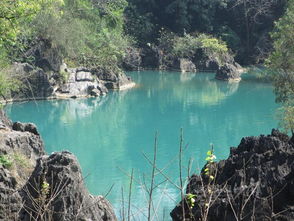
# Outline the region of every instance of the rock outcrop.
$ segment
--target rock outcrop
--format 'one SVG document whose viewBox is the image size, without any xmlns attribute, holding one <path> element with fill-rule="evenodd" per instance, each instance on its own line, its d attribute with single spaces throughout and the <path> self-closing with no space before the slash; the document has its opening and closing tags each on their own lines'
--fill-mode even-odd
<svg viewBox="0 0 294 221">
<path fill-rule="evenodd" d="M 89 194 L 84 185 L 83 178 L 81 174 L 81 169 L 75 156 L 68 152 L 63 152 L 59 153 L 54 153 L 49 156 L 44 156 L 38 160 L 35 169 L 28 182 L 23 188 L 21 194 L 25 200 L 24 201 L 25 208 L 21 212 L 20 220 L 32 220 L 32 216 L 36 220 L 47 217 L 49 217 L 53 220 L 97 220 L 117 221 L 111 206 L 107 200 L 101 196 L 97 196 L 95 197 Z M 38 199 L 40 203 L 37 206 Z"/>
<path fill-rule="evenodd" d="M 42 69 L 38 67 L 35 67 L 27 63 L 15 63 L 12 67 L 10 71 L 19 81 L 19 90 L 12 92 L 6 99 L 7 101 L 34 100 L 45 99 L 68 98 L 91 97 L 97 97 L 106 95 L 108 93 L 108 89 L 114 89 L 121 90 L 132 87 L 136 84 L 122 72 L 118 71 L 116 72 L 99 69 L 91 69 L 83 67 L 75 68 L 69 68 L 64 64 L 60 65 L 60 69 L 59 72 L 54 72 L 53 70 L 46 72 Z"/>
<path fill-rule="evenodd" d="M 22 128 L 22 132 L 13 130 L 13 125 L 10 120 L 6 117 L 4 112 L 0 109 L 0 120 L 1 124 L 0 133 L 0 156 L 3 160 L 4 156 L 8 164 L 0 163 L 0 220 L 18 220 L 18 214 L 23 205 L 22 202 L 23 201 L 18 189 L 26 183 L 31 173 L 37 158 L 44 154 L 44 146 L 41 137 L 31 132 L 30 124 L 22 125 L 18 122 L 18 127 Z"/>
<path fill-rule="evenodd" d="M 92 96 L 98 97 L 99 96 L 103 96 L 107 94 L 108 90 L 105 86 L 96 76 L 90 69 L 82 67 L 78 68 L 65 68 L 64 71 L 65 78 L 66 78 L 64 83 L 57 85 L 55 90 L 55 94 L 57 98 L 72 98 Z"/>
<path fill-rule="evenodd" d="M 130 77 L 126 76 L 123 72 L 119 71 L 115 72 L 111 70 L 99 69 L 101 68 L 97 69 L 94 69 L 93 72 L 97 77 L 105 86 L 108 89 L 122 90 L 136 86 L 135 85 L 135 84 L 131 79 Z"/>
<path fill-rule="evenodd" d="M 218 69 L 216 74 L 215 77 L 218 80 L 231 81 L 235 81 L 237 82 L 241 80 L 241 74 L 242 70 L 240 70 L 240 66 L 238 64 L 234 63 L 226 63 Z"/>
<path fill-rule="evenodd" d="M 187 220 L 202 220 L 206 213 L 206 220 L 213 221 L 217 221 L 224 220 L 228 221 L 243 220 L 294 220 L 294 156 L 294 143 L 292 139 L 276 130 L 273 130 L 271 135 L 266 136 L 262 135 L 258 137 L 249 137 L 243 138 L 239 146 L 231 149 L 229 158 L 213 164 L 209 167 L 210 173 L 215 176 L 212 180 L 207 177 L 203 168 L 201 175 L 193 175 L 190 179 L 186 190 L 187 194 L 193 194 L 195 202 L 192 204 L 187 200 L 181 202 L 171 213 L 173 220 L 178 221 L 183 220 L 183 210 L 182 205 L 184 205 L 184 209 Z"/>
<path fill-rule="evenodd" d="M 182 73 L 189 72 L 196 72 L 196 67 L 194 63 L 191 60 L 187 59 L 183 59 L 185 58 L 181 59 L 180 60 L 180 69 Z"/>
<path fill-rule="evenodd" d="M 13 123 L 6 117 L 4 112 L 0 109 L 0 210 L 0 220 L 22 220 L 20 221 L 35 220 L 90 220 L 117 221 L 110 203 L 106 199 L 101 196 L 91 196 L 85 187 L 80 167 L 75 156 L 68 152 L 54 153 L 49 156 L 45 154 L 43 142 L 34 124 L 23 124 L 19 122 Z"/>
<path fill-rule="evenodd" d="M 19 81 L 18 85 L 20 86 L 18 91 L 14 92 L 11 93 L 10 99 L 16 100 L 31 99 L 43 99 L 43 98 L 52 96 L 53 91 L 53 87 L 50 83 L 50 76 L 46 73 L 45 73 L 43 69 L 37 67 L 33 67 L 33 66 L 27 63 L 14 63 L 12 66 L 10 71 L 13 75 Z"/>
</svg>

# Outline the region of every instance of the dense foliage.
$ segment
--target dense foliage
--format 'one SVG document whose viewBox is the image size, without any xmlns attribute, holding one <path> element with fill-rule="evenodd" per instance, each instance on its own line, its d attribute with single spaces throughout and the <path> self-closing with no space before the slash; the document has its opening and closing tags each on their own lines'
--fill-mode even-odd
<svg viewBox="0 0 294 221">
<path fill-rule="evenodd" d="M 271 47 L 268 33 L 272 30 L 274 21 L 282 15 L 283 13 L 286 0 L 277 1 L 273 0 L 254 1 L 250 0 L 212 0 L 208 1 L 196 0 L 192 1 L 184 0 L 167 0 L 163 1 L 157 0 L 129 0 L 129 5 L 125 13 L 127 18 L 126 24 L 125 28 L 127 32 L 135 37 L 141 47 L 145 45 L 149 42 L 156 43 L 158 37 L 162 28 L 176 33 L 180 35 L 187 33 L 194 33 L 194 32 L 211 34 L 222 38 L 237 55 L 237 60 L 245 64 L 263 61 Z"/>
<path fill-rule="evenodd" d="M 3 59 L 8 57 L 8 60 L 15 60 L 20 59 L 22 53 L 33 44 L 41 39 L 49 40 L 62 54 L 68 61 L 76 64 L 105 66 L 114 65 L 121 61 L 125 48 L 129 46 L 129 38 L 123 34 L 123 23 L 124 25 L 123 12 L 128 3 L 124 0 L 108 1 L 74 0 L 59 0 L 33 1 L 29 0 L 23 1 L 12 1 L 6 0 L 0 2 L 0 47 L 6 50 L 1 50 Z"/>
<path fill-rule="evenodd" d="M 284 16 L 276 22 L 274 32 L 272 33 L 272 37 L 274 41 L 273 46 L 274 50 L 271 54 L 268 60 L 269 66 L 274 72 L 274 82 L 276 98 L 276 101 L 282 103 L 282 107 L 280 110 L 280 115 L 279 115 L 281 127 L 288 131 L 294 132 L 294 63 L 294 42 L 293 38 L 294 34 L 294 2 L 289 0 L 287 10 Z"/>
<path fill-rule="evenodd" d="M 18 0 L 14 1 L 8 0 L 0 1 L 0 70 L 6 67 L 14 61 L 26 62 L 34 64 L 34 56 L 28 53 L 30 49 L 36 47 L 42 41 L 52 46 L 69 66 L 77 66 L 81 65 L 89 67 L 94 66 L 115 71 L 119 71 L 119 66 L 123 59 L 125 51 L 130 45 L 130 37 L 126 36 L 123 29 L 124 21 L 123 13 L 128 3 L 124 0 L 108 0 L 104 1 L 96 0 Z M 11 83 L 12 78 L 7 74 L 1 71 L 0 94 L 4 96 L 14 84 Z"/>
</svg>

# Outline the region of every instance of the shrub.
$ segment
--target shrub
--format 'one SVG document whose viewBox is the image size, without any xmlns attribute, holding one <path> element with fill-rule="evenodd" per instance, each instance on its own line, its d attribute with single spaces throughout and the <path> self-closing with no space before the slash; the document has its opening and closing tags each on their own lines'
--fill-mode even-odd
<svg viewBox="0 0 294 221">
<path fill-rule="evenodd" d="M 11 167 L 13 163 L 13 161 L 7 156 L 9 155 L 0 155 L 0 165 L 1 165 L 7 168 L 11 168 Z"/>
</svg>

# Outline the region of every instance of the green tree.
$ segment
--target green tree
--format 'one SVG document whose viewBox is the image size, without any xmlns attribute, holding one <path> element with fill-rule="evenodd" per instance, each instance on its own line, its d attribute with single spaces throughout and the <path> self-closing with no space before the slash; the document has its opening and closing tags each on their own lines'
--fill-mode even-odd
<svg viewBox="0 0 294 221">
<path fill-rule="evenodd" d="M 293 136 L 294 128 L 294 62 L 294 42 L 293 38 L 294 34 L 294 2 L 289 0 L 287 9 L 285 15 L 275 23 L 275 31 L 271 34 L 274 41 L 273 45 L 274 49 L 268 60 L 269 66 L 274 72 L 274 84 L 275 88 L 274 91 L 276 95 L 276 101 L 282 103 L 282 107 L 280 110 L 279 118 L 280 120 L 280 125 L 286 132 L 291 131 Z"/>
</svg>

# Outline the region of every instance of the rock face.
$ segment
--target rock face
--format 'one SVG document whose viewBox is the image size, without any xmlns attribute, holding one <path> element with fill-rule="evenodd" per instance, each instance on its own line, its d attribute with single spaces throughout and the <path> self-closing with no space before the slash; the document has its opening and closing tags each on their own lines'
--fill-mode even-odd
<svg viewBox="0 0 294 221">
<path fill-rule="evenodd" d="M 12 130 L 13 126 L 10 120 L 6 117 L 4 112 L 0 109 L 0 120 L 1 124 L 0 133 L 0 155 L 1 157 L 5 156 L 11 160 L 14 164 L 10 168 L 6 165 L 0 163 L 0 220 L 19 220 L 18 215 L 19 211 L 22 206 L 22 199 L 18 191 L 18 188 L 25 183 L 30 175 L 32 167 L 35 163 L 36 159 L 45 153 L 43 143 L 39 136 L 31 132 L 31 128 L 29 124 L 25 125 L 18 124 L 18 126 L 22 128 L 22 132 Z M 20 171 L 19 167 L 23 167 Z"/>
<path fill-rule="evenodd" d="M 39 159 L 33 173 L 26 186 L 23 187 L 22 194 L 25 200 L 26 209 L 21 211 L 21 220 L 31 220 L 33 216 L 37 220 L 47 217 L 52 217 L 53 220 L 102 220 L 117 221 L 111 206 L 108 201 L 101 196 L 91 196 L 85 188 L 84 185 L 80 167 L 75 156 L 68 152 L 62 152 L 60 153 L 55 153 L 50 156 L 45 156 Z M 41 199 L 41 202 L 39 206 L 34 205 L 37 200 Z"/>
<path fill-rule="evenodd" d="M 57 86 L 55 95 L 58 97 L 63 98 L 75 98 L 79 97 L 96 96 L 102 96 L 107 94 L 108 92 L 107 88 L 104 85 L 92 72 L 91 70 L 86 68 L 81 67 L 79 68 L 66 68 L 65 70 L 65 74 L 67 78 L 63 84 Z"/>
<path fill-rule="evenodd" d="M 16 100 L 21 99 L 40 99 L 51 96 L 53 92 L 53 88 L 50 83 L 48 74 L 45 73 L 42 69 L 34 67 L 32 65 L 25 63 L 15 63 L 10 71 L 13 73 L 20 82 L 20 90 L 11 94 L 11 98 Z"/>
<path fill-rule="evenodd" d="M 241 72 L 238 65 L 234 63 L 226 63 L 218 69 L 216 74 L 215 77 L 215 78 L 219 80 L 230 81 L 240 81 L 241 79 Z"/>
<path fill-rule="evenodd" d="M 75 156 L 68 152 L 55 153 L 49 156 L 45 154 L 44 145 L 34 124 L 24 124 L 17 122 L 12 124 L 10 120 L 6 117 L 4 112 L 0 109 L 0 158 L 4 157 L 10 161 L 9 164 L 0 162 L 0 220 L 19 220 L 23 221 L 32 220 L 70 220 L 117 221 L 112 208 L 108 201 L 101 196 L 91 196 L 84 186 L 81 170 L 77 160 Z"/>
<path fill-rule="evenodd" d="M 123 66 L 124 70 L 131 71 L 136 71 L 140 70 L 141 65 L 142 61 L 141 54 L 141 50 L 136 48 L 130 47 L 132 48 L 127 48 L 125 58 L 124 56 L 123 62 Z"/>
<path fill-rule="evenodd" d="M 214 164 L 210 167 L 211 173 L 215 174 L 213 181 L 209 180 L 203 169 L 201 176 L 194 175 L 190 178 L 186 192 L 195 194 L 195 202 L 193 207 L 186 202 L 180 203 L 171 213 L 173 220 L 178 221 L 183 220 L 182 204 L 184 209 L 187 220 L 202 220 L 203 216 L 207 210 L 207 204 L 209 208 L 206 218 L 210 221 L 215 221 L 224 220 L 228 221 L 243 220 L 294 220 L 294 163 L 294 143 L 292 139 L 276 130 L 273 130 L 271 135 L 265 136 L 243 138 L 239 146 L 231 149 L 229 158 Z"/>
<path fill-rule="evenodd" d="M 107 89 L 117 89 L 121 90 L 132 87 L 135 85 L 133 81 L 132 83 L 132 80 L 122 72 L 114 72 L 110 70 L 96 69 L 92 72 L 99 78 L 97 79 L 101 80 Z"/>
<path fill-rule="evenodd" d="M 196 68 L 195 64 L 191 61 L 187 59 L 180 59 L 180 69 L 182 73 L 189 72 L 196 72 Z"/>
<path fill-rule="evenodd" d="M 53 70 L 46 72 L 42 69 L 26 63 L 15 63 L 10 70 L 17 78 L 20 82 L 20 90 L 13 92 L 6 99 L 9 101 L 13 101 L 37 99 L 73 98 L 86 97 L 94 96 L 95 97 L 107 95 L 109 89 L 116 89 L 120 90 L 135 86 L 134 82 L 122 72 L 113 72 L 99 69 L 91 69 L 83 67 L 75 68 L 69 68 L 64 64 L 60 65 L 60 69 L 59 72 L 53 72 Z"/>
<path fill-rule="evenodd" d="M 61 64 L 62 66 L 62 58 L 61 54 L 57 48 L 53 47 L 50 41 L 45 39 L 39 39 L 36 44 L 32 46 L 30 50 L 25 53 L 26 57 L 33 57 L 34 59 L 34 65 L 35 65 L 45 71 L 51 71 L 58 72 L 60 69 Z"/>
</svg>

